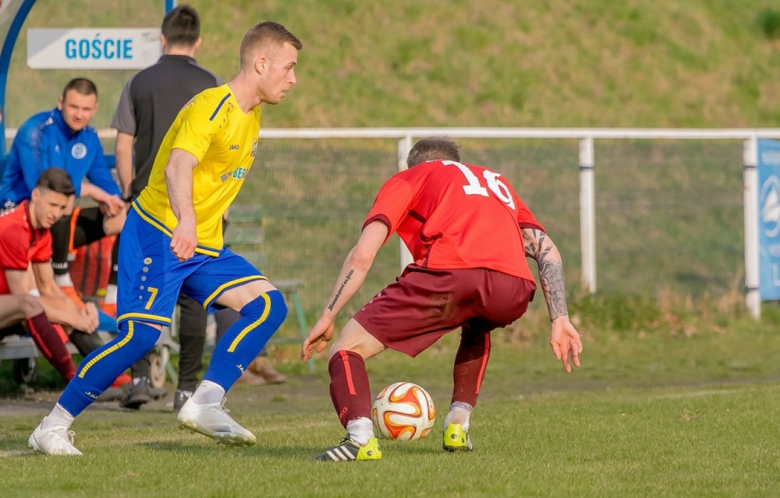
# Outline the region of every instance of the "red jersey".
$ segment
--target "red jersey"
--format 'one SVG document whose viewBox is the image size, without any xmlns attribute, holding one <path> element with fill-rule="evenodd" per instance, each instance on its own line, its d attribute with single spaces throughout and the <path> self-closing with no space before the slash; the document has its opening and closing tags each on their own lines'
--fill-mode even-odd
<svg viewBox="0 0 780 498">
<path fill-rule="evenodd" d="M 26 271 L 30 263 L 45 263 L 50 261 L 52 256 L 52 238 L 49 229 L 34 229 L 30 222 L 29 207 L 29 201 L 24 201 L 16 207 L 0 214 L 0 271 L 0 295 L 10 294 L 4 270 Z"/>
<path fill-rule="evenodd" d="M 478 166 L 466 165 L 451 161 L 430 161 L 396 174 L 383 185 L 363 226 L 375 221 L 381 221 L 389 227 L 388 237 L 396 231 L 409 249 L 417 265 L 434 269 L 486 268 L 534 281 L 525 256 L 521 228 L 533 228 L 544 230 L 527 207 L 518 197 L 511 186 L 498 174 Z"/>
</svg>

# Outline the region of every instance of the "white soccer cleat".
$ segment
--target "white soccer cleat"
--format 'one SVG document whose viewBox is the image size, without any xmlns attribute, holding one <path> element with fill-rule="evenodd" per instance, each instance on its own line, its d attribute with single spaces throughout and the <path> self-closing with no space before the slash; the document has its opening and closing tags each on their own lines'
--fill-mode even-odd
<svg viewBox="0 0 780 498">
<path fill-rule="evenodd" d="M 28 438 L 28 446 L 35 451 L 48 455 L 77 456 L 83 455 L 82 452 L 73 446 L 74 438 L 74 432 L 64 428 L 49 429 L 47 430 L 41 428 L 43 421 Z"/>
<path fill-rule="evenodd" d="M 213 439 L 218 443 L 240 446 L 253 446 L 256 442 L 256 436 L 242 427 L 228 414 L 229 410 L 223 406 L 227 398 L 223 398 L 222 402 L 198 404 L 189 398 L 179 412 L 177 418 L 180 423 L 180 429 L 188 429 L 193 432 L 197 432 Z"/>
</svg>

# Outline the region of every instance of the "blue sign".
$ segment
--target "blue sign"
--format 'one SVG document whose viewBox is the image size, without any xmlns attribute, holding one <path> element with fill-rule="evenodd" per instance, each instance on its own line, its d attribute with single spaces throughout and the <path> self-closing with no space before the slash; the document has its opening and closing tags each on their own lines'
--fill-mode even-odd
<svg viewBox="0 0 780 498">
<path fill-rule="evenodd" d="M 759 188 L 759 246 L 760 292 L 761 300 L 780 300 L 780 141 L 758 139 L 758 160 L 757 164 Z"/>
</svg>

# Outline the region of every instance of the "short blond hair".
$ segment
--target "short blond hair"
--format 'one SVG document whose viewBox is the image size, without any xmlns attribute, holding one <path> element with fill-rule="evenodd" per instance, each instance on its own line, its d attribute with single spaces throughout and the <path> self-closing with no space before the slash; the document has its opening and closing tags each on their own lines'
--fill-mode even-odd
<svg viewBox="0 0 780 498">
<path fill-rule="evenodd" d="M 289 43 L 298 50 L 302 50 L 303 46 L 299 39 L 280 24 L 272 21 L 265 21 L 257 24 L 248 30 L 241 43 L 240 49 L 241 69 L 253 63 L 251 59 L 254 51 L 257 47 L 267 44 L 272 44 L 279 48 L 285 43 Z"/>
</svg>

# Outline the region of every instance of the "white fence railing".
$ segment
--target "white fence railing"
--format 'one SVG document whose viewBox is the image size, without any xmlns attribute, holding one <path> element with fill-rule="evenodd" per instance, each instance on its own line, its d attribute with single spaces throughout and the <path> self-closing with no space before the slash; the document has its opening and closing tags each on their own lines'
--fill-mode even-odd
<svg viewBox="0 0 780 498">
<path fill-rule="evenodd" d="M 596 293 L 595 199 L 594 172 L 597 163 L 594 154 L 594 140 L 604 139 L 662 140 L 743 140 L 744 212 L 744 250 L 746 305 L 754 317 L 760 317 L 758 217 L 758 205 L 757 140 L 761 138 L 780 139 L 780 129 L 628 129 L 536 128 L 334 128 L 328 129 L 303 128 L 299 129 L 261 129 L 259 138 L 274 139 L 332 139 L 337 138 L 398 139 L 398 170 L 406 169 L 406 158 L 413 144 L 413 139 L 428 136 L 445 135 L 451 138 L 498 139 L 579 139 L 580 215 L 582 285 L 592 293 Z M 411 262 L 411 256 L 401 242 L 401 268 Z M 99 129 L 99 138 L 109 139 L 117 136 L 114 129 Z M 17 129 L 6 129 L 6 139 L 14 138 Z"/>
</svg>

